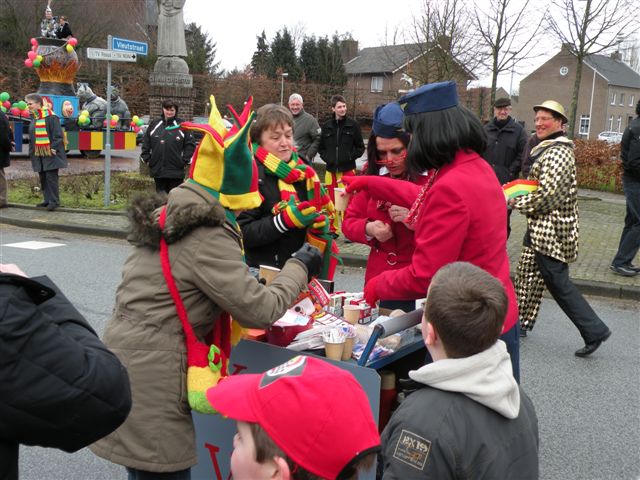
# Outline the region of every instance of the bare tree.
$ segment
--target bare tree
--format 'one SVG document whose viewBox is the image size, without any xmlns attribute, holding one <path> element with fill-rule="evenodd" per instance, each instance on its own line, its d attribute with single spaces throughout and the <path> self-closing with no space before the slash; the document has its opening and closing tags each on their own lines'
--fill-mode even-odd
<svg viewBox="0 0 640 480">
<path fill-rule="evenodd" d="M 569 113 L 568 135 L 573 139 L 578 98 L 582 73 L 583 62 L 588 55 L 596 54 L 618 43 L 620 38 L 627 38 L 638 23 L 637 6 L 637 0 L 552 0 L 552 5 L 556 11 L 547 17 L 549 26 L 555 35 L 563 44 L 567 44 L 570 51 L 576 58 L 576 74 Z"/>
<path fill-rule="evenodd" d="M 476 7 L 474 20 L 476 28 L 489 54 L 491 77 L 491 93 L 490 104 L 494 104 L 498 75 L 506 71 L 513 71 L 520 62 L 534 57 L 533 51 L 537 44 L 545 15 L 545 11 L 537 1 L 532 9 L 530 0 L 521 1 L 507 0 L 491 0 L 487 12 Z"/>
<path fill-rule="evenodd" d="M 640 73 L 640 39 L 634 37 L 630 37 L 620 43 L 619 49 L 622 55 L 622 60 L 628 64 L 634 71 Z"/>
</svg>

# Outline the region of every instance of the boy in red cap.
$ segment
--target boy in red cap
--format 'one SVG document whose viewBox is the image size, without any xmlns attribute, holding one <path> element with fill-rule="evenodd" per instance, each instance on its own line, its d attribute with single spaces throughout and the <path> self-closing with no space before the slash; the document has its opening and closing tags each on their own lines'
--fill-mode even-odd
<svg viewBox="0 0 640 480">
<path fill-rule="evenodd" d="M 313 357 L 298 356 L 262 374 L 243 374 L 229 377 L 207 392 L 208 401 L 220 414 L 238 421 L 238 432 L 234 438 L 234 450 L 231 457 L 231 473 L 235 480 L 286 479 L 356 479 L 359 471 L 371 467 L 381 443 L 365 392 L 350 373 Z"/>
</svg>

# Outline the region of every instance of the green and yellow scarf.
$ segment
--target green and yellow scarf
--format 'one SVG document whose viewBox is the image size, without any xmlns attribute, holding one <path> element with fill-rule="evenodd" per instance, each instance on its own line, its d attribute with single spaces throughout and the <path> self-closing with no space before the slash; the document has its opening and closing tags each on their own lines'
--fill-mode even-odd
<svg viewBox="0 0 640 480">
<path fill-rule="evenodd" d="M 35 156 L 46 157 L 52 156 L 51 147 L 51 143 L 47 133 L 46 124 L 46 117 L 50 116 L 49 110 L 45 107 L 34 111 L 35 123 Z"/>
</svg>

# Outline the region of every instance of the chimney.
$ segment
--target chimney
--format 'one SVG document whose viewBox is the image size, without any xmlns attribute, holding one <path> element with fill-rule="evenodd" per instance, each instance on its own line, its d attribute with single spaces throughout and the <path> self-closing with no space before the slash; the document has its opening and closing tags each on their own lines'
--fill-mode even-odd
<svg viewBox="0 0 640 480">
<path fill-rule="evenodd" d="M 358 40 L 346 39 L 348 40 L 342 40 L 341 45 L 341 54 L 343 63 L 347 63 L 358 55 Z"/>
<path fill-rule="evenodd" d="M 616 51 L 610 54 L 610 58 L 616 61 L 621 61 L 622 59 L 622 57 L 620 51 Z"/>
</svg>

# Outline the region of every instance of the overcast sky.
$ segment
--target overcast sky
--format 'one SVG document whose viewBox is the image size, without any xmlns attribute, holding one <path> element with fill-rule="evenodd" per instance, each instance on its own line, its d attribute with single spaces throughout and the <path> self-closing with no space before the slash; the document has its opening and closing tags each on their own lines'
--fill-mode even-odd
<svg viewBox="0 0 640 480">
<path fill-rule="evenodd" d="M 187 0 L 184 9 L 185 23 L 195 22 L 201 26 L 217 44 L 216 60 L 221 62 L 221 69 L 242 68 L 249 63 L 256 48 L 257 37 L 264 30 L 270 43 L 277 31 L 286 26 L 290 30 L 302 30 L 305 35 L 318 37 L 349 33 L 358 41 L 361 48 L 378 46 L 393 43 L 391 36 L 396 29 L 405 30 L 411 25 L 413 17 L 420 17 L 422 0 L 323 0 L 319 1 L 297 0 L 279 0 L 250 2 L 239 0 L 232 0 L 224 3 L 211 0 Z M 518 80 L 557 52 L 558 48 L 550 48 L 544 55 L 514 74 L 514 89 L 517 89 Z M 500 76 L 498 85 L 508 91 L 511 77 L 510 73 Z M 490 79 L 481 79 L 481 84 L 490 86 Z M 384 41 L 388 31 L 388 41 Z M 398 43 L 403 43 L 400 36 Z"/>
</svg>

